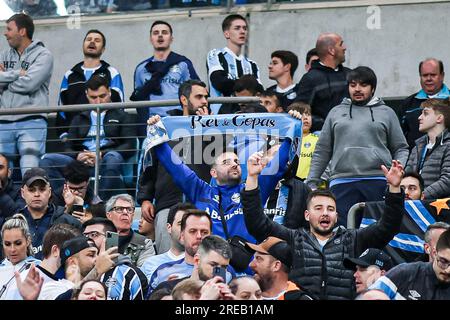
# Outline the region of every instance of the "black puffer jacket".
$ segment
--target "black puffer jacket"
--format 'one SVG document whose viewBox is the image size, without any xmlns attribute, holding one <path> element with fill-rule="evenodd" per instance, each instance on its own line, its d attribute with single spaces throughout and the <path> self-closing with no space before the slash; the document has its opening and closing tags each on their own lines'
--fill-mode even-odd
<svg viewBox="0 0 450 320">
<path fill-rule="evenodd" d="M 345 97 L 349 97 L 348 89 L 348 85 L 346 77 L 350 69 L 339 65 L 337 71 L 321 64 L 318 59 L 312 63 L 311 69 L 305 74 L 299 82 L 297 96 L 295 100 L 307 103 L 311 106 L 312 112 L 313 124 L 311 130 L 313 132 L 321 129 L 326 117 L 331 109 L 335 106 L 340 104 Z"/>
<path fill-rule="evenodd" d="M 295 229 L 302 227 L 308 227 L 308 223 L 305 219 L 304 212 L 306 209 L 306 201 L 307 197 L 311 190 L 304 182 L 297 178 L 293 177 L 286 180 L 282 180 L 282 184 L 289 187 L 289 193 L 288 200 L 285 217 L 283 225 L 288 228 Z"/>
<path fill-rule="evenodd" d="M 355 287 L 353 275 L 353 271 L 345 268 L 342 261 L 347 257 L 357 257 L 368 248 L 383 248 L 399 231 L 404 209 L 403 205 L 404 194 L 386 193 L 386 211 L 378 222 L 363 229 L 353 230 L 347 230 L 341 226 L 337 229 L 321 250 L 317 239 L 306 229 L 300 228 L 295 230 L 287 228 L 271 221 L 262 212 L 259 189 L 249 191 L 241 191 L 241 198 L 246 225 L 249 231 L 258 241 L 262 241 L 269 236 L 274 236 L 286 240 L 294 250 L 292 267 L 290 275 L 290 279 L 316 297 L 320 299 L 354 299 Z"/>
</svg>

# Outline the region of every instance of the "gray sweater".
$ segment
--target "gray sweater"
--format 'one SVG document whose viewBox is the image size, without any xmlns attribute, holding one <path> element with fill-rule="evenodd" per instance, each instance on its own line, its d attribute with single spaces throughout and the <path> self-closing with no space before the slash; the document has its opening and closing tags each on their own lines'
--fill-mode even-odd
<svg viewBox="0 0 450 320">
<path fill-rule="evenodd" d="M 436 199 L 450 197 L 450 133 L 445 129 L 436 139 L 436 141 L 431 151 L 428 151 L 421 171 L 419 167 L 423 152 L 428 142 L 428 136 L 426 135 L 416 140 L 416 145 L 411 152 L 411 154 L 406 167 L 406 171 L 414 171 L 420 173 L 424 181 L 425 188 L 424 192 L 427 199 Z"/>
<path fill-rule="evenodd" d="M 11 48 L 5 50 L 0 53 L 0 61 L 4 66 L 6 71 L 0 73 L 0 108 L 5 109 L 23 107 L 47 107 L 49 103 L 49 84 L 53 69 L 53 57 L 49 50 L 45 48 L 42 42 L 38 40 L 34 40 L 25 50 L 21 57 L 15 49 Z M 8 115 L 6 116 L 0 116 L 0 120 L 7 121 L 16 121 L 26 117 L 29 115 Z M 21 69 L 26 70 L 26 75 L 20 76 Z M 46 118 L 46 113 L 41 115 Z"/>
<path fill-rule="evenodd" d="M 383 176 L 381 165 L 390 166 L 393 158 L 405 165 L 408 157 L 408 146 L 395 113 L 390 107 L 386 106 L 381 99 L 374 97 L 367 105 L 363 106 L 352 105 L 351 100 L 345 98 L 342 103 L 331 110 L 326 119 L 314 152 L 310 170 L 307 180 L 307 184 L 314 188 L 320 180 L 320 177 L 330 161 L 330 180 L 341 178 L 350 178 Z"/>
</svg>

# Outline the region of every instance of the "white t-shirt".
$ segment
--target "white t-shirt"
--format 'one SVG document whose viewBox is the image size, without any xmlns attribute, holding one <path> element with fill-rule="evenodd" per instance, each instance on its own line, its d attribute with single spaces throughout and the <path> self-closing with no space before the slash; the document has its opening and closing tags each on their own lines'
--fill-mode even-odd
<svg viewBox="0 0 450 320">
<path fill-rule="evenodd" d="M 74 288 L 75 284 L 69 280 L 63 279 L 57 281 L 52 279 L 53 280 L 49 281 L 43 285 L 41 292 L 38 298 L 38 300 L 55 300 L 58 296 L 67 291 Z"/>
</svg>

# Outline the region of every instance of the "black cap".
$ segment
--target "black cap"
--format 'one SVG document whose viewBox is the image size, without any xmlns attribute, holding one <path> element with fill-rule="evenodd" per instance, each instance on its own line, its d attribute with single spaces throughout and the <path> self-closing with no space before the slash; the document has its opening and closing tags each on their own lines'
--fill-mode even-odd
<svg viewBox="0 0 450 320">
<path fill-rule="evenodd" d="M 62 246 L 60 251 L 61 265 L 63 268 L 67 259 L 72 256 L 87 248 L 92 247 L 96 247 L 94 242 L 84 236 L 78 236 L 76 237 L 71 239 L 64 242 Z"/>
<path fill-rule="evenodd" d="M 382 251 L 378 249 L 373 248 L 369 248 L 362 253 L 358 258 L 344 258 L 344 265 L 346 268 L 355 270 L 357 265 L 366 268 L 373 265 L 378 267 L 382 270 L 388 271 L 393 265 L 391 257 L 386 254 Z"/>
<path fill-rule="evenodd" d="M 279 260 L 289 268 L 292 266 L 292 253 L 291 248 L 287 242 L 281 239 L 274 237 L 269 237 L 258 245 L 253 244 L 251 243 L 247 243 L 248 246 L 255 251 L 264 254 L 268 254 L 272 256 L 276 259 Z"/>
<path fill-rule="evenodd" d="M 37 168 L 32 168 L 26 171 L 24 175 L 23 176 L 22 182 L 22 186 L 25 185 L 29 186 L 34 182 L 40 180 L 46 183 L 47 185 L 49 182 L 49 178 L 45 170 L 40 168 L 35 167 Z"/>
</svg>

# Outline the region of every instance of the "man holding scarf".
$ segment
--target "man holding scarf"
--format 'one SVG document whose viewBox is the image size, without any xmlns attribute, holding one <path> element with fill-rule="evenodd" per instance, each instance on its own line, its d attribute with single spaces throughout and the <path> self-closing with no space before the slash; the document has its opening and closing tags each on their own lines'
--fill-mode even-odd
<svg viewBox="0 0 450 320">
<path fill-rule="evenodd" d="M 159 161 L 165 168 L 185 195 L 188 201 L 192 202 L 197 208 L 209 212 L 213 222 L 213 233 L 224 238 L 229 238 L 236 235 L 244 238 L 248 241 L 255 243 L 255 239 L 249 234 L 245 226 L 240 199 L 240 191 L 245 187 L 241 180 L 241 168 L 237 155 L 229 150 L 218 154 L 211 166 L 210 174 L 216 181 L 216 186 L 207 183 L 202 180 L 179 159 L 166 141 L 165 142 L 154 147 L 155 154 Z M 301 133 L 301 127 L 294 123 L 289 123 L 291 135 L 289 139 L 285 139 L 280 148 L 277 157 L 266 166 L 264 173 L 260 177 L 262 202 L 265 202 L 284 172 L 290 154 L 291 140 Z M 259 123 L 262 128 L 265 124 L 278 130 L 277 123 L 282 118 L 272 118 L 268 116 L 263 118 L 242 116 L 235 116 L 231 118 L 224 116 L 206 119 L 200 116 L 194 116 L 189 119 L 194 133 L 204 125 L 209 125 L 216 123 L 215 130 L 228 125 L 231 129 L 235 125 L 241 129 L 256 129 Z M 177 124 L 174 119 L 170 119 L 164 123 L 171 139 L 178 138 L 170 126 L 179 129 L 184 125 L 180 122 L 187 119 L 179 119 Z M 160 116 L 152 116 L 147 123 L 152 126 L 159 122 Z M 291 111 L 289 115 L 300 120 L 301 116 L 297 111 Z M 222 223 L 223 219 L 227 223 Z"/>
</svg>

